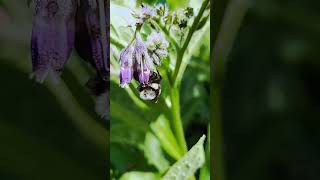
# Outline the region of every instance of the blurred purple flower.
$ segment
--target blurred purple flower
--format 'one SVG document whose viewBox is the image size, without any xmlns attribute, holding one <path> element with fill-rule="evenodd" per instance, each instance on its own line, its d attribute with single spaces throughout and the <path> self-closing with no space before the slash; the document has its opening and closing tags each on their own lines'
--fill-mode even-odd
<svg viewBox="0 0 320 180">
<path fill-rule="evenodd" d="M 58 80 L 63 68 L 69 57 L 71 53 L 73 47 L 75 34 L 75 25 L 74 18 L 76 10 L 76 0 L 71 0 L 67 1 L 61 0 L 49 0 L 45 1 L 41 0 L 35 0 L 35 8 L 33 20 L 33 25 L 31 41 L 31 49 L 32 59 L 33 75 L 38 82 L 42 82 L 48 73 L 52 71 L 54 79 Z"/>
<path fill-rule="evenodd" d="M 91 63 L 101 77 L 105 80 L 109 79 L 109 66 L 108 68 L 109 60 L 109 52 L 105 58 L 103 51 L 104 45 L 108 52 L 109 46 L 108 39 L 105 39 L 101 36 L 101 29 L 105 30 L 108 38 L 109 30 L 108 26 L 109 14 L 107 7 L 108 4 L 106 0 L 104 4 L 105 6 L 105 18 L 106 22 L 104 27 L 100 27 L 99 8 L 97 2 L 94 0 L 80 0 L 80 4 L 79 9 L 77 12 L 76 25 L 77 25 L 76 38 L 75 46 L 78 53 L 81 58 Z"/>
<path fill-rule="evenodd" d="M 108 106 L 109 72 L 109 39 L 108 41 L 109 33 L 109 0 L 104 0 L 105 17 L 100 17 L 98 1 L 94 0 L 34 0 L 35 8 L 33 18 L 33 25 L 31 41 L 32 67 L 33 75 L 38 82 L 42 82 L 48 73 L 52 73 L 55 81 L 58 82 L 61 73 L 71 53 L 74 45 L 80 57 L 90 63 L 97 70 L 97 76 L 91 78 L 86 84 L 93 94 L 98 97 L 97 110 L 104 117 L 108 111 Z M 101 28 L 100 18 L 104 18 L 105 23 Z M 101 31 L 106 31 L 106 38 L 102 38 Z"/>
</svg>

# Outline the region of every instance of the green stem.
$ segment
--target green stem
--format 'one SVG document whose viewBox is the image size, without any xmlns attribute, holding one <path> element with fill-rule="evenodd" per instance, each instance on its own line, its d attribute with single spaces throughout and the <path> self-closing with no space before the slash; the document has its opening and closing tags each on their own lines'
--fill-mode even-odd
<svg viewBox="0 0 320 180">
<path fill-rule="evenodd" d="M 110 44 L 112 44 L 117 47 L 117 48 L 122 49 L 126 46 L 125 45 L 116 40 L 110 36 Z"/>
<path fill-rule="evenodd" d="M 173 78 L 173 82 L 171 88 L 170 97 L 172 105 L 171 111 L 172 117 L 172 127 L 173 125 L 175 135 L 183 153 L 187 153 L 188 149 L 186 141 L 184 134 L 183 126 L 181 117 L 180 106 L 179 85 L 176 81 L 177 76 L 180 70 L 180 68 L 183 58 L 183 56 L 186 50 L 193 35 L 197 28 L 201 18 L 209 2 L 209 0 L 205 0 L 202 5 L 198 14 L 194 20 L 194 21 L 190 29 L 186 39 L 181 49 L 176 42 L 174 45 L 176 46 L 177 54 L 177 59 L 174 72 Z M 168 31 L 158 23 L 158 25 L 165 34 L 169 37 L 171 37 Z"/>
<path fill-rule="evenodd" d="M 176 81 L 178 74 L 180 70 L 180 68 L 183 58 L 183 56 L 189 44 L 194 33 L 197 29 L 199 23 L 205 10 L 209 3 L 209 0 L 205 0 L 202 5 L 197 16 L 195 18 L 193 22 L 192 26 L 191 26 L 186 39 L 182 47 L 178 53 L 177 56 L 177 61 L 174 69 L 173 80 L 175 86 L 177 86 L 177 82 Z"/>
<path fill-rule="evenodd" d="M 180 108 L 180 104 L 179 89 L 177 88 L 172 87 L 170 96 L 172 105 L 171 109 L 172 117 L 172 124 L 174 129 L 175 135 L 183 153 L 186 153 L 188 150 L 184 134 L 183 126 L 181 118 Z"/>
</svg>

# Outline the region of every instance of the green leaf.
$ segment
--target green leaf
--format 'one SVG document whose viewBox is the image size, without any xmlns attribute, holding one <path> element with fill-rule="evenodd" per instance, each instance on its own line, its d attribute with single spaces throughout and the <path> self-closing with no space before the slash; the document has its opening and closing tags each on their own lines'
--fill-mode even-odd
<svg viewBox="0 0 320 180">
<path fill-rule="evenodd" d="M 197 27 L 197 30 L 199 30 L 203 28 L 209 18 L 209 15 L 205 16 L 204 18 L 202 18 Z"/>
<path fill-rule="evenodd" d="M 206 35 L 210 30 L 210 21 L 206 21 L 206 22 L 203 28 L 199 30 L 194 33 L 192 38 L 188 47 L 183 58 L 182 64 L 181 65 L 180 70 L 178 74 L 177 81 L 180 82 L 184 73 L 184 72 L 190 61 L 193 54 L 194 54 L 198 51 L 201 46 L 202 43 L 206 41 L 205 40 L 204 38 Z M 209 47 L 208 49 L 210 49 Z"/>
<path fill-rule="evenodd" d="M 169 6 L 171 9 L 175 9 L 187 6 L 189 2 L 189 0 L 167 0 L 167 2 Z"/>
<path fill-rule="evenodd" d="M 139 147 L 143 142 L 144 140 L 145 131 L 142 127 L 141 129 L 135 127 L 130 124 L 124 123 L 116 123 L 111 126 L 110 131 L 111 137 L 110 142 L 113 143 L 118 143 L 135 146 Z M 127 130 L 130 129 L 130 131 Z"/>
<path fill-rule="evenodd" d="M 144 156 L 143 151 L 139 148 L 132 146 L 130 146 L 126 144 L 112 143 L 110 147 L 110 167 L 113 167 L 118 178 L 120 174 L 123 174 L 131 170 L 150 171 L 155 168 L 148 165 L 147 161 Z"/>
<path fill-rule="evenodd" d="M 111 22 L 111 32 L 110 34 L 113 38 L 121 43 L 127 44 L 125 43 L 130 42 L 133 36 L 134 32 L 132 28 L 128 26 L 134 24 L 135 20 L 132 15 L 130 8 L 118 5 L 111 2 L 110 5 L 110 14 L 112 15 Z M 120 37 L 117 35 L 121 35 Z"/>
<path fill-rule="evenodd" d="M 129 172 L 127 173 L 126 173 L 122 176 L 121 176 L 120 180 L 160 180 L 160 176 L 158 174 L 147 172 Z"/>
<path fill-rule="evenodd" d="M 145 137 L 144 150 L 145 155 L 148 160 L 149 163 L 153 165 L 158 169 L 160 173 L 164 173 L 169 167 L 170 165 L 167 159 L 165 158 L 161 148 L 161 145 L 159 141 L 152 133 L 148 132 Z"/>
<path fill-rule="evenodd" d="M 182 155 L 181 151 L 170 127 L 170 125 L 168 121 L 163 114 L 157 118 L 156 122 L 155 122 L 150 125 L 152 130 L 158 138 L 161 143 L 162 146 L 166 153 L 167 153 L 172 157 L 177 160 L 180 159 L 180 158 Z"/>
<path fill-rule="evenodd" d="M 113 0 L 109 3 L 111 4 L 115 4 L 127 7 L 135 7 L 136 2 L 134 1 L 136 0 Z"/>
<path fill-rule="evenodd" d="M 210 180 L 210 150 L 211 152 L 210 147 L 210 123 L 208 126 L 208 140 L 207 140 L 205 149 L 206 160 L 205 164 L 200 170 L 199 180 Z"/>
<path fill-rule="evenodd" d="M 205 161 L 205 154 L 204 150 L 203 145 L 205 139 L 205 135 L 203 135 L 197 143 L 177 162 L 171 167 L 163 178 L 162 180 L 170 180 L 175 179 L 184 180 L 194 175 L 197 170 L 204 165 Z"/>
</svg>

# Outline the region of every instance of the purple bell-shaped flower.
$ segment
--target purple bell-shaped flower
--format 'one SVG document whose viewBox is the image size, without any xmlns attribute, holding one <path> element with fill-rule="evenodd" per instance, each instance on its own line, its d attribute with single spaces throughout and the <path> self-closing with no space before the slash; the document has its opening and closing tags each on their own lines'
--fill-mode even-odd
<svg viewBox="0 0 320 180">
<path fill-rule="evenodd" d="M 135 75 L 136 80 L 143 84 L 144 84 L 148 83 L 150 75 L 150 72 L 151 74 L 153 68 L 153 64 L 152 60 L 149 55 L 148 52 L 147 48 L 145 44 L 142 40 L 140 36 L 141 35 L 137 35 L 135 44 L 134 49 L 134 56 L 135 64 L 134 62 L 135 68 L 134 66 L 136 77 Z"/>
<path fill-rule="evenodd" d="M 132 46 L 129 45 L 129 46 L 122 50 L 120 54 L 120 85 L 123 87 L 130 83 L 133 78 L 133 50 Z"/>
</svg>

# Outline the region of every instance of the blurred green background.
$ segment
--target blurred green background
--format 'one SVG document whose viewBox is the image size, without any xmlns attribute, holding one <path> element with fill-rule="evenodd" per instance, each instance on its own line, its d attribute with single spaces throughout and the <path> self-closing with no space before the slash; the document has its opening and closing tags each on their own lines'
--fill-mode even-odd
<svg viewBox="0 0 320 180">
<path fill-rule="evenodd" d="M 107 172 L 107 149 L 106 123 L 96 115 L 94 108 L 94 100 L 84 86 L 85 83 L 94 72 L 91 68 L 80 60 L 75 52 L 63 73 L 62 82 L 58 85 L 53 85 L 48 77 L 43 85 L 30 80 L 29 75 L 31 71 L 30 37 L 32 26 L 32 9 L 28 8 L 27 1 L 15 0 L 0 0 L 0 97 L 0 179 L 7 180 L 34 180 L 81 179 L 85 180 L 92 179 L 105 179 Z"/>
<path fill-rule="evenodd" d="M 319 9 L 320 1 L 278 0 L 258 0 L 256 1 L 248 1 L 250 7 L 245 17 L 226 62 L 224 85 L 221 89 L 222 93 L 222 107 L 223 146 L 228 180 L 302 180 L 315 180 L 320 179 L 320 168 L 319 164 L 320 158 L 320 98 L 319 94 L 320 90 L 320 53 L 319 49 L 320 31 L 319 25 L 320 19 Z M 217 1 L 215 11 L 218 13 L 215 26 L 217 29 L 220 25 L 222 15 L 228 2 Z M 232 13 L 237 12 L 240 7 L 233 9 Z"/>
</svg>

